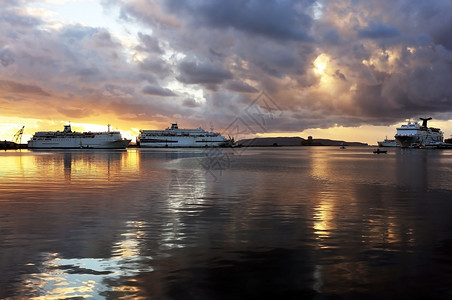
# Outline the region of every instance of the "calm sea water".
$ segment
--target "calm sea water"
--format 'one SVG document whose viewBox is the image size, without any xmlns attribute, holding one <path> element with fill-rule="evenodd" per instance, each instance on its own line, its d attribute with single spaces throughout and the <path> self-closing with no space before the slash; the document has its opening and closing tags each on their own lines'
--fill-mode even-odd
<svg viewBox="0 0 452 300">
<path fill-rule="evenodd" d="M 4 151 L 0 156 L 0 298 L 13 299 L 250 299 L 263 297 L 285 299 L 443 299 L 452 297 L 452 150 L 413 150 L 389 149 L 388 154 L 372 154 L 372 148 L 360 147 L 341 150 L 335 147 L 289 147 L 285 148 L 255 148 L 178 150 L 132 149 L 121 151 Z"/>
</svg>

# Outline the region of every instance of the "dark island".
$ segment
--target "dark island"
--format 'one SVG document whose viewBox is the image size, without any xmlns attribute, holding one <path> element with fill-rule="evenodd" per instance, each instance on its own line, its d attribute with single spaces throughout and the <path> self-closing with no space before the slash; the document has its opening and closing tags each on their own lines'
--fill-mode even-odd
<svg viewBox="0 0 452 300">
<path fill-rule="evenodd" d="M 271 137 L 267 138 L 261 138 L 243 139 L 238 141 L 237 144 L 238 146 L 249 147 L 259 147 L 282 146 L 368 146 L 368 143 L 339 141 L 327 139 L 313 139 L 312 137 L 308 137 L 308 139 L 297 137 Z"/>
<path fill-rule="evenodd" d="M 21 144 L 14 142 L 4 140 L 6 141 L 0 141 L 0 150 L 20 149 L 25 149 L 27 148 L 27 144 Z"/>
</svg>

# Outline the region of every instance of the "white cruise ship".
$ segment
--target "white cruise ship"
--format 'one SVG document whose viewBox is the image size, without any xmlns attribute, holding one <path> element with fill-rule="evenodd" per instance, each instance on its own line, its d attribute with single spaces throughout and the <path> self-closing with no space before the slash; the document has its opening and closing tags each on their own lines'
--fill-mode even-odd
<svg viewBox="0 0 452 300">
<path fill-rule="evenodd" d="M 377 141 L 377 143 L 379 147 L 399 147 L 399 146 L 398 142 L 394 139 L 391 140 L 386 137 L 383 141 Z"/>
<path fill-rule="evenodd" d="M 122 137 L 119 131 L 110 131 L 110 125 L 107 132 L 73 132 L 71 129 L 71 124 L 67 125 L 64 125 L 64 131 L 46 131 L 36 132 L 28 142 L 28 148 L 37 149 L 114 149 L 123 149 L 127 147 L 131 140 L 123 138 Z"/>
<path fill-rule="evenodd" d="M 443 143 L 443 132 L 439 128 L 427 127 L 427 121 L 433 118 L 419 118 L 423 121 L 421 126 L 418 122 L 414 122 L 408 121 L 408 123 L 397 128 L 395 138 L 401 147 L 431 147 Z"/>
<path fill-rule="evenodd" d="M 167 128 L 164 130 L 140 130 L 140 133 L 137 138 L 137 146 L 142 147 L 223 147 L 232 145 L 232 140 L 224 137 L 219 133 L 213 131 L 213 129 L 209 132 L 201 128 L 193 129 L 179 129 L 177 123 L 172 123 L 171 128 Z"/>
</svg>

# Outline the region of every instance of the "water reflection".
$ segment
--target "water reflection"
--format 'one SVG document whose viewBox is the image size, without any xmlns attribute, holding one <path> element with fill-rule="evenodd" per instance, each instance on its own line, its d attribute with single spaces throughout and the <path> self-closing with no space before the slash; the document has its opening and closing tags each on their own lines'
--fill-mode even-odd
<svg viewBox="0 0 452 300">
<path fill-rule="evenodd" d="M 450 210 L 452 155 L 442 152 L 415 152 L 391 151 L 385 156 L 372 155 L 371 149 L 340 150 L 328 148 L 279 148 L 273 149 L 250 149 L 235 157 L 217 178 L 212 178 L 200 162 L 202 151 L 150 150 L 102 151 L 9 152 L 0 154 L 0 164 L 6 168 L 0 175 L 0 270 L 0 298 L 22 299 L 107 298 L 253 298 L 264 296 L 310 298 L 336 296 L 346 298 L 388 295 L 388 287 L 400 286 L 399 294 L 416 295 L 403 281 L 410 280 L 410 286 L 419 286 L 427 282 L 433 294 L 444 289 L 435 279 L 448 280 L 450 231 L 448 226 Z"/>
<path fill-rule="evenodd" d="M 126 222 L 126 231 L 120 235 L 120 239 L 113 243 L 111 257 L 97 258 L 64 258 L 62 253 L 42 253 L 40 262 L 26 264 L 40 271 L 25 276 L 21 284 L 24 288 L 23 293 L 30 299 L 45 299 L 82 298 L 97 298 L 109 295 L 115 298 L 131 296 L 135 299 L 141 298 L 136 294 L 140 290 L 131 283 L 136 279 L 132 278 L 139 274 L 153 271 L 152 262 L 154 258 L 142 254 L 141 247 L 144 232 L 140 229 L 146 225 L 142 222 Z"/>
<path fill-rule="evenodd" d="M 135 258 L 136 262 L 129 258 L 128 260 L 115 258 L 107 259 L 83 258 L 66 259 L 60 258 L 58 254 L 54 253 L 43 254 L 43 261 L 40 267 L 41 273 L 29 274 L 22 284 L 28 299 L 53 299 L 76 298 L 99 298 L 102 296 L 110 295 L 116 298 L 133 295 L 134 300 L 140 297 L 136 295 L 139 289 L 130 284 L 130 280 L 134 281 L 133 277 L 124 285 L 119 284 L 121 278 L 134 276 L 140 273 L 154 271 L 151 267 L 147 268 L 143 268 L 143 257 Z M 115 281 L 112 287 L 110 284 Z"/>
<path fill-rule="evenodd" d="M 35 161 L 34 166 L 36 171 L 39 171 L 41 176 L 53 177 L 56 181 L 64 178 L 65 182 L 95 181 L 114 180 L 123 172 L 136 171 L 136 167 L 139 163 L 139 157 L 133 152 L 115 150 L 110 152 L 90 151 L 80 152 L 69 151 L 47 152 L 37 152 L 41 155 L 34 155 Z"/>
<path fill-rule="evenodd" d="M 436 158 L 437 151 L 420 151 L 416 149 L 402 149 L 396 153 L 396 161 L 395 161 L 397 176 L 397 180 L 399 185 L 405 187 L 420 189 L 427 189 L 429 185 L 428 171 L 429 165 L 429 157 Z"/>
<path fill-rule="evenodd" d="M 316 254 L 320 263 L 315 268 L 312 275 L 315 280 L 312 286 L 314 290 L 326 293 L 337 294 L 344 290 L 344 286 L 353 286 L 359 292 L 366 292 L 356 287 L 374 284 L 374 289 L 382 288 L 392 281 L 398 280 L 390 270 L 398 271 L 399 257 L 414 252 L 419 243 L 424 243 L 425 223 L 419 223 L 420 215 L 418 199 L 432 200 L 436 199 L 430 190 L 438 185 L 445 186 L 445 180 L 437 174 L 444 174 L 443 167 L 438 162 L 440 157 L 445 162 L 442 152 L 412 151 L 397 151 L 389 155 L 380 163 L 381 157 L 362 160 L 362 153 L 357 152 L 332 155 L 331 151 L 320 150 L 310 156 L 310 174 L 315 181 L 304 189 L 312 205 L 312 226 L 316 239 L 315 246 L 322 251 Z M 375 267 L 382 268 L 387 269 L 386 279 L 376 278 L 373 274 Z M 357 172 L 358 168 L 363 168 L 366 172 Z"/>
<path fill-rule="evenodd" d="M 206 175 L 204 170 L 200 169 L 183 169 L 179 170 L 175 169 L 171 169 L 171 180 L 169 184 L 165 211 L 169 214 L 167 221 L 161 233 L 161 249 L 183 248 L 187 245 L 186 237 L 190 224 L 185 224 L 183 219 L 196 217 L 200 212 L 203 205 L 206 189 Z M 190 163 L 195 163 L 195 160 Z"/>
<path fill-rule="evenodd" d="M 19 290 L 19 297 L 59 299 L 69 297 L 127 297 L 140 298 L 140 290 L 135 276 L 154 271 L 152 254 L 185 247 L 189 242 L 186 235 L 192 236 L 195 230 L 191 224 L 186 223 L 187 219 L 196 217 L 202 207 L 206 189 L 206 171 L 196 166 L 196 160 L 189 160 L 200 154 L 155 152 L 131 150 L 118 152 L 84 151 L 29 152 L 10 167 L 11 174 L 18 174 L 17 165 L 23 170 L 29 168 L 27 176 L 13 180 L 18 189 L 7 188 L 11 193 L 3 212 L 12 211 L 6 218 L 18 217 L 28 221 L 22 229 L 27 233 L 31 229 L 26 227 L 33 221 L 32 214 L 45 219 L 35 226 L 38 236 L 28 235 L 26 239 L 40 243 L 26 249 L 30 251 L 26 256 L 35 256 L 34 260 L 25 262 L 19 259 L 14 265 L 2 265 L 10 272 L 17 273 L 18 269 L 35 270 L 20 280 L 16 285 L 24 288 Z M 12 212 L 13 199 L 23 202 L 27 207 L 31 204 L 39 208 L 35 210 L 26 209 L 17 214 Z M 4 239 L 13 246 L 12 251 L 18 247 L 18 234 L 12 232 Z M 40 251 L 41 248 L 52 249 L 52 252 Z M 143 216 L 137 217 L 141 211 Z"/>
<path fill-rule="evenodd" d="M 326 238 L 331 235 L 331 230 L 336 228 L 333 223 L 334 219 L 333 213 L 334 211 L 334 207 L 332 203 L 328 200 L 323 200 L 316 206 L 314 206 L 314 213 L 313 217 L 314 221 L 313 227 L 315 231 L 313 232 L 320 238 Z M 325 246 L 321 245 L 319 246 L 322 248 Z"/>
</svg>

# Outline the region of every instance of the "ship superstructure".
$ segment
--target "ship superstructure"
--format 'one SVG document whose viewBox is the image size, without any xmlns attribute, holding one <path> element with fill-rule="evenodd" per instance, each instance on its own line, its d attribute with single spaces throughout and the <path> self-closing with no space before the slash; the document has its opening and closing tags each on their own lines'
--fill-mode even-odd
<svg viewBox="0 0 452 300">
<path fill-rule="evenodd" d="M 110 131 L 110 126 L 108 126 L 108 131 L 104 132 L 75 132 L 71 130 L 71 124 L 67 125 L 64 125 L 64 131 L 42 131 L 36 132 L 28 142 L 28 148 L 43 149 L 123 149 L 127 147 L 131 140 L 129 139 L 122 138 L 120 131 Z"/>
<path fill-rule="evenodd" d="M 137 145 L 140 147 L 222 147 L 232 145 L 232 140 L 226 138 L 219 133 L 213 131 L 212 127 L 210 132 L 200 127 L 195 129 L 179 129 L 178 124 L 174 122 L 171 126 L 163 130 L 140 130 L 140 133 L 137 138 Z"/>
</svg>

